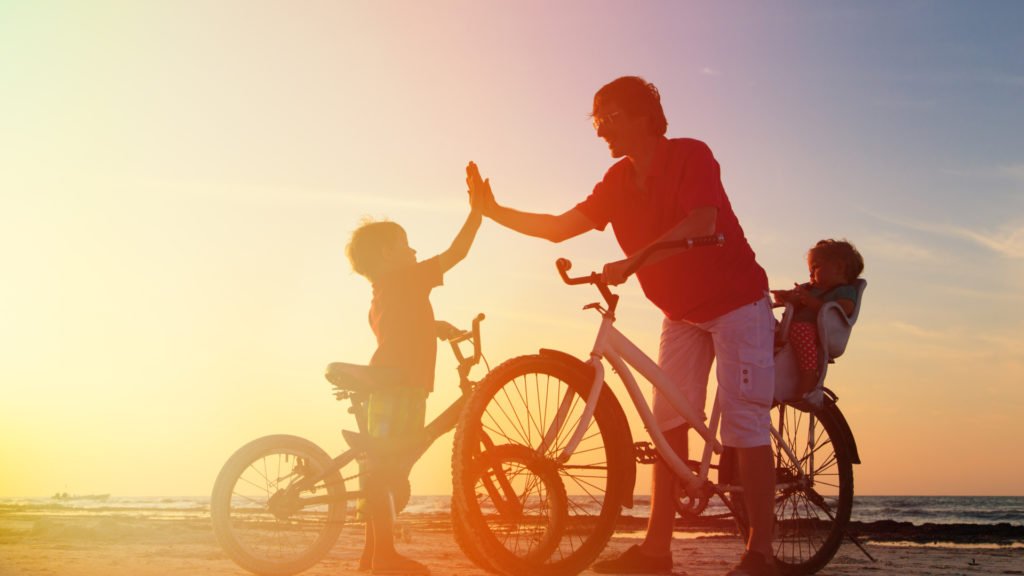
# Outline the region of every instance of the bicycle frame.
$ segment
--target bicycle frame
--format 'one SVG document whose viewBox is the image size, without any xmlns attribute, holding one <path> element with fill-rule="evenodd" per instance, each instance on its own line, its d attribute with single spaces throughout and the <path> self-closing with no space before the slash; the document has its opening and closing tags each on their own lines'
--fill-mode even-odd
<svg viewBox="0 0 1024 576">
<path fill-rule="evenodd" d="M 415 463 L 437 439 L 455 428 L 462 410 L 475 384 L 469 377 L 469 371 L 482 359 L 480 325 L 485 316 L 479 313 L 472 321 L 472 329 L 444 337 L 448 342 L 458 363 L 459 386 L 462 393 L 445 410 L 426 425 L 416 444 L 397 456 L 409 464 Z M 353 447 L 332 459 L 333 464 L 314 476 L 306 477 L 294 487 L 298 490 L 304 490 L 313 486 L 368 452 L 366 448 Z M 349 411 L 355 414 L 360 435 L 366 433 L 366 398 L 359 399 L 356 393 L 349 391 L 341 391 L 336 393 L 338 400 L 351 399 L 353 406 Z M 473 350 L 468 357 L 459 345 L 464 342 L 471 342 Z M 351 491 L 353 497 L 362 497 L 361 490 Z M 342 477 L 342 481 L 347 483 L 356 476 Z"/>
<path fill-rule="evenodd" d="M 605 384 L 603 359 L 608 361 L 624 385 L 660 456 L 679 479 L 684 482 L 689 493 L 694 494 L 706 484 L 713 454 L 722 454 L 723 448 L 716 435 L 721 414 L 716 395 L 709 424 L 705 426 L 702 412 L 693 407 L 656 363 L 614 326 L 614 317 L 606 311 L 602 311 L 602 321 L 588 362 L 594 369 L 594 381 L 580 422 L 566 446 L 556 459 L 560 462 L 567 462 L 581 441 L 593 415 L 601 389 Z M 704 447 L 699 469 L 695 471 L 672 450 L 659 427 L 630 367 L 652 383 L 686 421 L 704 440 Z M 559 412 L 545 438 L 543 449 L 549 445 L 568 411 L 571 399 L 567 397 L 560 403 Z M 789 445 L 785 443 L 773 425 L 769 431 L 790 460 L 795 463 L 799 460 Z M 720 491 L 742 491 L 741 486 L 719 486 Z M 812 471 L 815 451 L 812 446 L 808 453 Z M 813 423 L 810 441 L 814 442 Z"/>
<path fill-rule="evenodd" d="M 606 309 L 597 304 L 590 304 L 584 308 L 595 308 L 603 316 L 588 362 L 594 370 L 594 378 L 584 411 L 576 429 L 557 459 L 561 463 L 567 462 L 581 441 L 592 419 L 605 379 L 603 360 L 607 360 L 622 381 L 661 458 L 679 479 L 683 481 L 689 494 L 696 496 L 707 483 L 713 453 L 721 454 L 724 448 L 716 437 L 721 414 L 716 393 L 709 425 L 704 424 L 703 410 L 691 405 L 673 383 L 654 361 L 614 326 L 615 314 L 618 298 L 608 290 L 608 285 L 595 273 L 587 277 L 571 278 L 566 274 L 572 264 L 563 259 L 556 264 L 566 284 L 595 284 L 610 307 Z M 694 470 L 676 454 L 661 431 L 630 367 L 634 369 L 655 386 L 671 405 L 704 440 L 703 454 L 698 469 Z M 715 245 L 725 241 L 720 235 L 651 246 L 640 260 L 657 250 L 677 246 L 688 248 L 700 245 Z M 554 440 L 571 406 L 571 399 L 566 395 L 540 449 L 545 450 Z M 799 463 L 799 458 L 773 425 L 769 432 L 793 464 Z M 809 457 L 812 471 L 815 450 L 814 423 L 812 414 Z M 741 486 L 717 486 L 716 491 L 742 491 Z M 800 470 L 797 482 L 814 481 Z"/>
</svg>

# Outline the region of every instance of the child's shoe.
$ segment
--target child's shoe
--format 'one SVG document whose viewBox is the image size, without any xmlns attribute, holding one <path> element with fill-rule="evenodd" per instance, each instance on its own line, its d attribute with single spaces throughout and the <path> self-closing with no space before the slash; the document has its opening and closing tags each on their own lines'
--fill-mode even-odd
<svg viewBox="0 0 1024 576">
<path fill-rule="evenodd" d="M 429 576 L 430 572 L 426 566 L 412 559 L 397 554 L 385 560 L 376 559 L 373 564 L 372 575 L 377 576 L 392 575 L 396 576 L 400 575 L 405 576 Z"/>
<path fill-rule="evenodd" d="M 769 558 L 758 552 L 754 551 L 748 550 L 743 555 L 739 564 L 727 573 L 726 576 L 778 576 L 779 574 L 775 565 L 774 558 Z"/>
</svg>

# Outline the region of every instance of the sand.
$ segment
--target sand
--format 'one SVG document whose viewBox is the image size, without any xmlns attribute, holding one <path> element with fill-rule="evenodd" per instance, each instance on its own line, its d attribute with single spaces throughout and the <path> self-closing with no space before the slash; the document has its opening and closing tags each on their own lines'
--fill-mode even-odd
<svg viewBox="0 0 1024 576">
<path fill-rule="evenodd" d="M 157 576 L 178 575 L 241 576 L 249 574 L 234 564 L 218 547 L 208 520 L 201 518 L 173 519 L 110 515 L 50 515 L 0 514 L 0 576 L 45 575 L 68 576 Z M 906 547 L 869 541 L 868 549 L 878 562 L 871 562 L 853 544 L 845 544 L 832 562 L 819 575 L 877 574 L 891 575 L 1024 574 L 1024 547 L 981 543 Z M 487 574 L 467 560 L 454 541 L 447 521 L 441 517 L 406 520 L 408 539 L 397 544 L 403 552 L 426 563 L 435 575 L 480 576 Z M 691 533 L 680 533 L 673 546 L 676 574 L 695 576 L 723 575 L 742 553 L 739 539 L 730 536 L 698 537 Z M 309 576 L 359 574 L 354 568 L 362 545 L 362 526 L 354 524 L 346 526 L 336 546 L 322 562 L 304 573 Z M 636 532 L 616 534 L 603 556 L 613 555 L 639 540 Z"/>
</svg>

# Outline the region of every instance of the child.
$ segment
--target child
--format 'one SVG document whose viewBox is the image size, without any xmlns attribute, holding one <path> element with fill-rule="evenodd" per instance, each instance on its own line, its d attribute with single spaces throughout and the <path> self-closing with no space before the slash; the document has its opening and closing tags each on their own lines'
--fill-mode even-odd
<svg viewBox="0 0 1024 576">
<path fill-rule="evenodd" d="M 807 254 L 810 282 L 802 285 L 796 284 L 792 290 L 771 290 L 776 303 L 794 303 L 794 315 L 790 328 L 789 340 L 795 352 L 799 374 L 799 394 L 804 395 L 815 387 L 819 379 L 817 316 L 819 310 L 827 302 L 835 301 L 849 317 L 854 311 L 858 292 L 855 283 L 864 268 L 863 258 L 853 245 L 844 240 L 825 239 L 818 242 Z"/>
<path fill-rule="evenodd" d="M 409 247 L 406 234 L 402 227 L 390 221 L 367 222 L 354 231 L 346 251 L 354 271 L 366 277 L 373 285 L 373 296 L 368 319 L 379 344 L 369 364 L 387 369 L 396 379 L 382 390 L 371 394 L 368 409 L 368 427 L 370 436 L 380 439 L 398 439 L 415 435 L 424 428 L 426 397 L 433 387 L 436 352 L 436 327 L 429 296 L 433 288 L 442 284 L 444 274 L 467 255 L 482 220 L 480 209 L 471 201 L 472 207 L 465 223 L 449 248 L 437 256 L 417 262 L 416 251 Z M 367 465 L 366 503 L 369 520 L 366 525 L 366 542 L 359 566 L 361 572 L 372 568 L 373 574 L 430 574 L 423 564 L 396 553 L 393 540 L 393 524 L 389 487 L 405 480 L 401 475 L 408 470 L 385 456 L 374 458 L 371 451 Z"/>
</svg>

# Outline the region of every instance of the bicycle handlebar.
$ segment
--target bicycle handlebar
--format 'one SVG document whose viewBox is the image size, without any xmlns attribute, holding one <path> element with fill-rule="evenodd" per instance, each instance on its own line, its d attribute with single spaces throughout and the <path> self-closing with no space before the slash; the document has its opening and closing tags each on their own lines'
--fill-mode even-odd
<svg viewBox="0 0 1024 576">
<path fill-rule="evenodd" d="M 676 241 L 661 242 L 647 247 L 641 252 L 626 270 L 623 276 L 627 278 L 639 269 L 651 255 L 661 250 L 679 248 L 690 249 L 698 247 L 724 246 L 725 239 L 724 234 L 718 233 L 713 235 L 688 238 Z M 618 300 L 618 296 L 610 292 L 608 283 L 604 279 L 602 273 L 593 272 L 588 275 L 576 277 L 569 277 L 568 272 L 572 267 L 572 262 L 564 258 L 559 258 L 556 262 L 556 267 L 563 281 L 568 285 L 591 284 L 596 286 L 608 305 L 607 313 L 614 317 L 614 313 Z"/>
<path fill-rule="evenodd" d="M 459 334 L 447 339 L 459 363 L 460 369 L 468 369 L 480 361 L 481 353 L 480 322 L 486 318 L 483 313 L 479 313 L 473 320 L 471 330 L 467 331 L 463 331 Z M 458 344 L 467 340 L 472 340 L 473 346 L 473 354 L 468 358 L 464 356 Z"/>
<path fill-rule="evenodd" d="M 656 252 L 665 249 L 679 248 L 690 249 L 700 247 L 720 247 L 724 245 L 725 239 L 723 232 L 711 235 L 689 238 L 676 241 L 663 242 L 649 246 L 641 254 L 626 271 L 624 275 L 627 277 L 633 274 L 640 268 L 647 258 Z"/>
<path fill-rule="evenodd" d="M 713 235 L 689 238 L 676 241 L 670 241 L 654 244 L 643 250 L 625 272 L 624 276 L 628 277 L 636 272 L 650 256 L 657 252 L 665 249 L 680 248 L 690 249 L 700 247 L 716 247 L 724 245 L 725 239 L 724 234 L 718 233 Z M 595 272 L 585 276 L 575 277 L 569 277 L 567 273 L 572 267 L 572 262 L 564 258 L 559 258 L 556 262 L 556 266 L 564 282 L 569 285 L 588 284 L 607 285 L 603 280 L 601 273 Z"/>
</svg>

